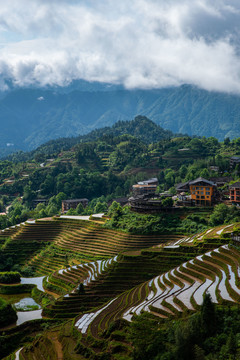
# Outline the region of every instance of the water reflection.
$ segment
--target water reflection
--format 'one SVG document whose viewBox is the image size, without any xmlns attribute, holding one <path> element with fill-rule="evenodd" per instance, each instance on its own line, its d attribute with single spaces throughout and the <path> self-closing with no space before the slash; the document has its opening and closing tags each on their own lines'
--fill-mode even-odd
<svg viewBox="0 0 240 360">
<path fill-rule="evenodd" d="M 30 320 L 41 319 L 42 317 L 42 309 L 38 310 L 32 311 L 21 311 L 17 312 L 18 319 L 17 320 L 16 324 L 17 326 L 20 325 L 25 322 Z"/>
<path fill-rule="evenodd" d="M 21 284 L 35 284 L 39 290 L 44 292 L 43 283 L 44 276 L 40 277 L 24 278 L 22 276 L 21 280 Z"/>
<path fill-rule="evenodd" d="M 41 308 L 39 304 L 37 304 L 33 298 L 29 297 L 25 297 L 18 302 L 14 304 L 16 310 L 27 311 L 33 310 L 33 306 L 34 308 L 34 310 L 40 309 Z"/>
</svg>

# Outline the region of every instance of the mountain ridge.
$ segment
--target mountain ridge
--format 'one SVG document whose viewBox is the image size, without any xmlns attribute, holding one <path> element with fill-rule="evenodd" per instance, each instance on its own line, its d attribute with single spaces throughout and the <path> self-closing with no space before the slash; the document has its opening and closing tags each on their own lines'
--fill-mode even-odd
<svg viewBox="0 0 240 360">
<path fill-rule="evenodd" d="M 7 152 L 19 150 L 29 151 L 48 141 L 56 138 L 83 135 L 97 128 L 111 126 L 119 120 L 130 120 L 139 114 L 146 116 L 165 129 L 178 133 L 185 133 L 189 135 L 212 136 L 222 140 L 226 137 L 234 138 L 240 136 L 240 97 L 237 95 L 209 92 L 187 85 L 175 88 L 169 88 L 150 90 L 125 90 L 113 85 L 113 90 L 108 86 L 87 85 L 82 82 L 81 86 L 76 85 L 71 88 L 44 88 L 16 89 L 5 94 L 0 100 L 0 124 L 1 128 L 0 139 L 0 150 Z"/>
</svg>

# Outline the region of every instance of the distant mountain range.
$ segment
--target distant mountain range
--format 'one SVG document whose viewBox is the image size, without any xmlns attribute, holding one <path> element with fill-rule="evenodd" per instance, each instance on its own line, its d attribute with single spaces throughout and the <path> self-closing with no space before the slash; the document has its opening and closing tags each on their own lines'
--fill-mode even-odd
<svg viewBox="0 0 240 360">
<path fill-rule="evenodd" d="M 0 95 L 0 152 L 5 153 L 17 150 L 30 150 L 51 139 L 81 135 L 85 134 L 97 128 L 111 126 L 119 120 L 130 120 L 140 114 L 146 116 L 165 129 L 178 133 L 186 133 L 190 135 L 213 136 L 221 140 L 225 137 L 240 137 L 240 96 L 205 91 L 187 85 L 175 88 L 169 88 L 154 90 L 125 90 L 121 86 L 77 81 L 66 87 L 59 87 L 16 89 Z"/>
</svg>

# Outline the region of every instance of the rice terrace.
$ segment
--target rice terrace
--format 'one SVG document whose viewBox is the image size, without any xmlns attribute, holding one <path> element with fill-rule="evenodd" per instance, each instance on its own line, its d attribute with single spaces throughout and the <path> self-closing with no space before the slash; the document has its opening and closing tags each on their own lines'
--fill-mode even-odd
<svg viewBox="0 0 240 360">
<path fill-rule="evenodd" d="M 2 340 L 5 359 L 109 359 L 131 359 L 132 344 L 125 329 L 135 318 L 144 313 L 151 317 L 151 321 L 166 322 L 189 317 L 201 308 L 204 294 L 210 294 L 213 303 L 219 306 L 240 306 L 240 251 L 235 240 L 240 230 L 240 223 L 219 226 L 188 237 L 180 234 L 156 235 L 132 235 L 125 232 L 108 229 L 102 226 L 104 219 L 81 220 L 61 217 L 54 217 L 25 223 L 1 231 L 0 236 L 1 246 L 5 255 L 13 255 L 14 262 L 26 272 L 30 269 L 34 277 L 0 285 L 0 292 L 3 298 L 16 302 L 16 298 L 27 298 L 26 293 L 40 307 L 27 312 L 17 311 L 18 321 L 13 317 L 12 324 L 3 325 L 0 333 L 1 339 L 8 339 L 6 348 Z M 26 337 L 34 340 L 26 345 Z M 38 331 L 41 335 L 36 338 L 32 338 Z M 21 341 L 23 346 L 18 350 Z"/>
</svg>

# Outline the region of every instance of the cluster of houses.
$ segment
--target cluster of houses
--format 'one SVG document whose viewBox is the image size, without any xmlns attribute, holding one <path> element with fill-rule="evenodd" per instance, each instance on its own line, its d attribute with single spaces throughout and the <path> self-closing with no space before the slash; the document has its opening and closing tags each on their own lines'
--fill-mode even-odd
<svg viewBox="0 0 240 360">
<path fill-rule="evenodd" d="M 157 178 L 153 178 L 139 182 L 132 187 L 132 196 L 129 198 L 118 198 L 113 200 L 119 202 L 122 206 L 129 204 L 134 211 L 143 212 L 170 211 L 168 207 L 163 207 L 162 199 L 171 197 L 174 203 L 178 206 L 212 206 L 217 203 L 225 201 L 226 202 L 240 206 L 240 182 L 236 182 L 229 186 L 224 192 L 219 190 L 219 188 L 231 181 L 231 178 L 214 178 L 210 180 L 200 177 L 199 178 L 179 184 L 176 187 L 177 194 L 173 196 L 168 192 L 157 194 L 158 180 Z M 88 204 L 88 199 L 82 198 L 83 199 L 62 200 L 62 213 L 66 213 L 70 209 L 76 209 L 80 202 L 85 208 Z"/>
<path fill-rule="evenodd" d="M 240 206 L 240 182 L 236 182 L 229 186 L 228 185 L 233 179 L 229 177 L 224 177 L 212 178 L 208 180 L 202 177 L 176 185 L 176 190 L 177 194 L 173 196 L 168 192 L 157 194 L 158 179 L 154 177 L 147 180 L 141 181 L 132 186 L 132 196 L 129 198 L 124 197 L 113 199 L 123 206 L 127 204 L 130 205 L 132 210 L 145 212 L 168 211 L 171 206 L 163 206 L 163 202 L 162 199 L 170 197 L 177 206 L 212 206 L 217 203 L 223 202 Z M 88 199 L 84 198 L 79 199 L 63 200 L 62 203 L 62 213 L 66 213 L 68 210 L 77 208 L 78 204 L 82 204 L 84 208 L 88 205 Z M 235 168 L 240 162 L 240 157 L 234 155 L 230 160 L 230 167 Z M 46 204 L 48 200 L 44 199 L 38 199 L 33 201 L 35 207 L 40 201 Z M 219 188 L 225 186 L 225 190 L 219 190 Z M 112 201 L 107 204 L 110 206 Z M 219 170 L 215 168 L 211 170 Z"/>
<path fill-rule="evenodd" d="M 125 197 L 113 199 L 118 202 L 123 206 L 127 204 L 130 205 L 132 210 L 140 212 L 146 212 L 169 211 L 169 207 L 163 206 L 163 199 L 170 197 L 177 206 L 212 206 L 217 203 L 224 202 L 240 206 L 240 182 L 236 182 L 231 185 L 226 187 L 225 191 L 219 191 L 219 188 L 231 181 L 233 179 L 227 177 L 221 178 L 213 178 L 209 180 L 199 177 L 199 178 L 176 185 L 176 190 L 177 194 L 173 196 L 168 192 L 157 194 L 158 180 L 157 178 L 153 178 L 143 181 L 141 181 L 132 186 L 132 195 L 129 199 Z M 62 203 L 62 213 L 66 213 L 68 210 L 77 208 L 78 204 L 82 204 L 84 208 L 88 205 L 88 199 L 84 198 L 79 199 L 63 200 Z M 40 202 L 47 203 L 47 199 L 34 200 L 35 207 Z M 107 204 L 110 206 L 112 201 Z"/>
<path fill-rule="evenodd" d="M 178 184 L 176 188 L 177 192 L 180 196 L 180 200 L 190 200 L 193 205 L 206 206 L 211 206 L 217 203 L 222 202 L 226 200 L 232 204 L 240 206 L 240 182 L 236 182 L 229 186 L 223 191 L 219 192 L 219 187 L 224 185 L 223 181 L 216 182 L 204 179 L 200 177 L 192 181 L 189 181 L 183 184 Z M 186 192 L 190 194 L 186 197 Z"/>
<path fill-rule="evenodd" d="M 212 206 L 217 203 L 224 202 L 234 204 L 240 206 L 240 182 L 235 182 L 224 190 L 226 191 L 220 191 L 219 188 L 231 181 L 231 178 L 214 178 L 210 180 L 200 177 L 199 178 L 179 184 L 176 187 L 177 194 L 173 196 L 168 192 L 157 194 L 156 193 L 158 182 L 157 178 L 153 178 L 145 181 L 139 182 L 132 187 L 133 196 L 129 198 L 129 204 L 134 211 L 149 211 L 149 212 L 169 210 L 163 207 L 162 199 L 165 197 L 171 197 L 174 202 L 179 206 Z"/>
</svg>

